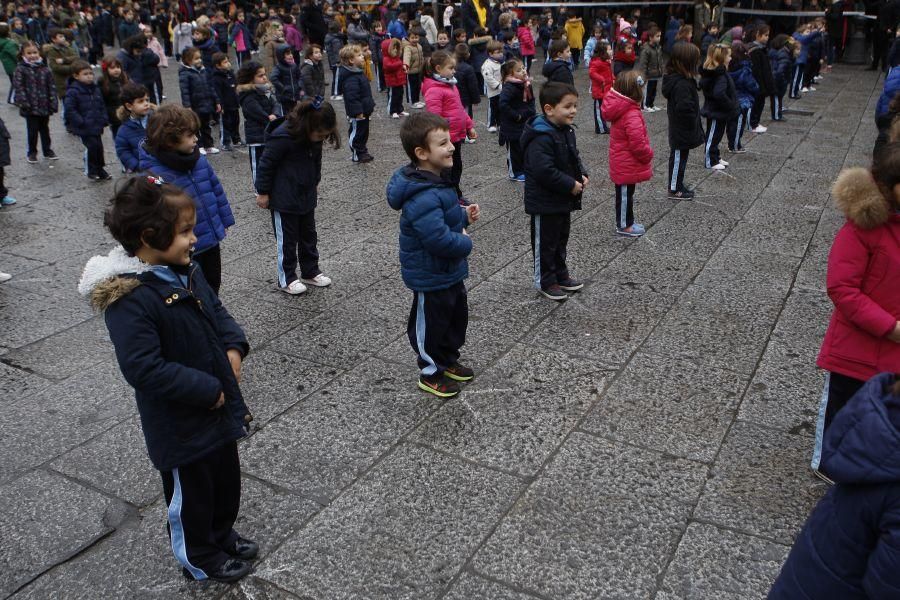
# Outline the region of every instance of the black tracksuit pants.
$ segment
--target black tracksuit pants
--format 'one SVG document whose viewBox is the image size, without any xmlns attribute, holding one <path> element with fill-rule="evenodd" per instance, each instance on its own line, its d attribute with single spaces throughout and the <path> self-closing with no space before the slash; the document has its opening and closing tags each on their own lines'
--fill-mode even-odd
<svg viewBox="0 0 900 600">
<path fill-rule="evenodd" d="M 99 175 L 104 171 L 105 163 L 102 139 L 100 135 L 83 135 L 81 140 L 85 148 L 85 172 L 87 176 Z"/>
<path fill-rule="evenodd" d="M 217 570 L 230 556 L 225 550 L 234 546 L 238 536 L 233 527 L 239 511 L 241 491 L 241 477 L 237 443 L 232 441 L 212 451 L 192 463 L 167 471 L 161 471 L 168 518 L 167 523 L 172 550 L 180 564 L 196 579 L 207 579 L 210 572 Z"/>
<path fill-rule="evenodd" d="M 499 111 L 499 94 L 488 98 L 488 127 L 498 127 Z"/>
<path fill-rule="evenodd" d="M 25 115 L 27 135 L 27 154 L 37 154 L 37 147 L 38 137 L 40 137 L 41 146 L 44 155 L 51 151 L 51 140 L 49 128 L 49 116 Z"/>
<path fill-rule="evenodd" d="M 389 116 L 403 112 L 404 105 L 403 104 L 403 87 L 401 86 L 388 87 L 388 110 Z"/>
<path fill-rule="evenodd" d="M 463 198 L 460 186 L 463 165 L 461 155 L 462 148 L 465 143 L 464 139 L 452 143 L 454 144 L 453 163 L 450 172 L 450 180 L 454 185 L 459 198 Z"/>
<path fill-rule="evenodd" d="M 742 149 L 742 136 L 748 125 L 749 113 L 750 107 L 741 109 L 740 113 L 736 118 L 728 120 L 726 130 L 729 150 L 733 151 Z"/>
<path fill-rule="evenodd" d="M 686 189 L 684 185 L 684 176 L 689 156 L 689 149 L 683 149 L 671 148 L 668 163 L 668 188 L 670 192 L 684 191 Z"/>
<path fill-rule="evenodd" d="M 219 244 L 216 245 L 192 256 L 192 260 L 200 266 L 203 273 L 204 277 L 218 296 L 221 284 L 221 249 Z"/>
<path fill-rule="evenodd" d="M 602 116 L 602 99 L 594 99 L 594 112 L 595 134 L 605 134 L 609 133 L 609 126 Z"/>
<path fill-rule="evenodd" d="M 570 232 L 571 218 L 571 213 L 556 213 L 552 214 L 531 215 L 531 239 L 534 262 L 534 288 L 539 289 L 547 289 L 569 279 L 569 272 L 566 264 L 567 246 Z"/>
<path fill-rule="evenodd" d="M 647 81 L 645 95 L 643 105 L 644 108 L 653 108 L 657 92 L 658 80 L 656 79 L 651 79 Z"/>
<path fill-rule="evenodd" d="M 221 115 L 220 128 L 220 142 L 223 147 L 234 143 L 240 143 L 240 113 L 239 109 L 224 109 Z"/>
<path fill-rule="evenodd" d="M 468 321 L 467 291 L 463 282 L 459 282 L 447 288 L 433 291 L 413 291 L 413 301 L 408 321 L 407 334 L 411 345 L 417 356 L 417 362 L 423 376 L 441 375 L 445 369 L 457 363 L 460 355 L 459 349 L 464 345 Z"/>
<path fill-rule="evenodd" d="M 285 287 L 297 279 L 296 269 L 299 261 L 302 279 L 312 279 L 321 273 L 319 266 L 319 255 L 317 249 L 317 235 L 314 210 L 304 214 L 289 213 L 273 210 L 272 215 L 273 228 L 275 232 L 277 253 L 277 270 L 279 287 Z"/>
<path fill-rule="evenodd" d="M 361 118 L 348 117 L 349 124 L 348 131 L 349 144 L 351 151 L 351 157 L 354 162 L 358 161 L 362 155 L 368 154 L 367 143 L 369 136 L 369 126 L 370 122 L 368 117 Z"/>
<path fill-rule="evenodd" d="M 727 122 L 723 119 L 713 119 L 707 118 L 707 126 L 705 146 L 705 165 L 708 169 L 719 163 L 721 157 L 720 153 L 719 146 L 723 137 L 726 132 Z"/>
<path fill-rule="evenodd" d="M 764 109 L 767 96 L 772 104 L 774 101 L 774 97 L 763 94 L 760 94 L 755 97 L 750 113 L 750 127 L 753 128 L 757 127 L 760 123 L 761 116 Z"/>
<path fill-rule="evenodd" d="M 826 377 L 826 386 L 822 396 L 816 421 L 815 442 L 811 467 L 816 470 L 820 470 L 820 465 L 824 434 L 831 424 L 838 411 L 842 409 L 847 403 L 866 382 L 861 380 L 834 372 L 827 372 Z"/>
<path fill-rule="evenodd" d="M 616 184 L 615 190 L 616 225 L 618 229 L 627 229 L 634 223 L 633 206 L 635 188 L 635 184 L 621 185 Z"/>
<path fill-rule="evenodd" d="M 524 173 L 524 152 L 518 139 L 507 139 L 506 142 L 508 153 L 507 159 L 508 173 L 508 178 L 513 179 Z"/>
<path fill-rule="evenodd" d="M 406 88 L 407 94 L 407 101 L 411 104 L 419 102 L 420 98 L 422 82 L 422 73 L 407 73 L 407 84 Z"/>
<path fill-rule="evenodd" d="M 211 132 L 211 127 L 210 123 L 214 115 L 209 113 L 196 113 L 199 119 L 200 124 L 199 131 L 199 144 L 201 148 L 210 148 L 214 146 L 213 140 Z"/>
</svg>

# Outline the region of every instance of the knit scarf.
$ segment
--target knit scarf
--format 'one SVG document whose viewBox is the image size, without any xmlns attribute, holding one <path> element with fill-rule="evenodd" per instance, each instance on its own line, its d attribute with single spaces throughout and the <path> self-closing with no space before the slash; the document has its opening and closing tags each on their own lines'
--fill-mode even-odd
<svg viewBox="0 0 900 600">
<path fill-rule="evenodd" d="M 438 82 L 453 86 L 457 85 L 457 79 L 454 77 L 449 78 L 445 78 L 435 73 L 432 76 L 433 79 Z"/>
<path fill-rule="evenodd" d="M 523 99 L 525 102 L 529 102 L 534 98 L 530 78 L 520 79 L 512 77 L 509 77 L 505 80 L 517 84 L 522 84 L 524 90 L 523 95 Z"/>
<path fill-rule="evenodd" d="M 195 146 L 194 150 L 189 154 L 185 154 L 171 150 L 159 150 L 154 154 L 160 163 L 173 170 L 186 173 L 193 170 L 200 157 L 199 147 Z"/>
</svg>

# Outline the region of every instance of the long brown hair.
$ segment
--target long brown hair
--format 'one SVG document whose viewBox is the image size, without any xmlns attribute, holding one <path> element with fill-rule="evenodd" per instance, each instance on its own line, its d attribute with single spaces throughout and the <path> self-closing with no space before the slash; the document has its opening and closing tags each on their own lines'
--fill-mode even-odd
<svg viewBox="0 0 900 600">
<path fill-rule="evenodd" d="M 633 100 L 639 104 L 643 102 L 643 91 L 640 85 L 638 84 L 639 72 L 635 70 L 627 70 L 619 73 L 616 77 L 614 82 L 613 89 L 619 93 Z"/>
<path fill-rule="evenodd" d="M 671 52 L 670 59 L 666 66 L 666 73 L 677 73 L 682 75 L 687 78 L 695 78 L 698 73 L 698 69 L 700 61 L 700 51 L 697 46 L 689 42 L 682 42 L 673 45 Z"/>
</svg>

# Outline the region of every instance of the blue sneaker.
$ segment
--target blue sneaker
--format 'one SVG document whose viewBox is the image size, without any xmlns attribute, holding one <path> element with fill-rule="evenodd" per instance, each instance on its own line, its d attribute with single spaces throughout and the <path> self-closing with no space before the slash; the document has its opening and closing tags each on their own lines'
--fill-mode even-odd
<svg viewBox="0 0 900 600">
<path fill-rule="evenodd" d="M 525 174 L 521 174 L 515 177 L 515 181 L 522 183 L 526 182 L 525 181 Z"/>
<path fill-rule="evenodd" d="M 7 206 L 16 204 L 17 200 L 15 198 L 8 196 L 7 196 L 3 198 L 0 202 L 3 206 Z"/>
<path fill-rule="evenodd" d="M 631 226 L 627 228 L 616 228 L 616 233 L 621 236 L 628 237 L 639 237 L 645 234 L 645 228 L 641 225 L 636 223 Z"/>
</svg>

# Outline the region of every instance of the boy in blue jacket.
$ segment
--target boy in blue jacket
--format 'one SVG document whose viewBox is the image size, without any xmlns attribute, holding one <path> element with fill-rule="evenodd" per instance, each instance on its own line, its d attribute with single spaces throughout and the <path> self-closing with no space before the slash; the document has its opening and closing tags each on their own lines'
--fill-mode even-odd
<svg viewBox="0 0 900 600">
<path fill-rule="evenodd" d="M 372 95 L 370 83 L 363 71 L 365 63 L 365 58 L 361 47 L 355 44 L 350 44 L 341 49 L 340 54 L 341 66 L 338 73 L 340 85 L 339 93 L 343 96 L 344 104 L 349 124 L 349 144 L 353 162 L 368 163 L 375 158 L 368 152 L 367 143 L 369 136 L 369 129 L 370 117 L 376 105 Z"/>
<path fill-rule="evenodd" d="M 162 476 L 171 546 L 186 579 L 233 582 L 251 572 L 250 560 L 259 552 L 257 544 L 240 536 L 233 528 L 240 508 L 241 478 L 236 440 L 245 436 L 251 418 L 239 388 L 242 361 L 249 351 L 246 337 L 216 296 L 191 258 L 196 213 L 193 200 L 177 187 L 152 178 L 134 177 L 118 190 L 103 221 L 120 246 L 105 256 L 94 257 L 86 265 L 78 291 L 89 298 L 95 308 L 105 312 L 105 320 L 124 379 L 133 387 L 150 460 Z"/>
<path fill-rule="evenodd" d="M 556 82 L 548 82 L 541 89 L 539 99 L 543 114 L 533 117 L 525 126 L 520 142 L 524 152 L 525 187 L 524 198 L 525 211 L 531 218 L 531 236 L 534 259 L 534 286 L 546 297 L 557 302 L 568 299 L 568 293 L 580 290 L 584 284 L 571 277 L 566 264 L 566 258 L 572 211 L 580 210 L 583 191 L 588 183 L 588 173 L 581 160 L 576 145 L 575 133 L 572 126 L 577 112 L 578 93 L 572 85 Z"/>
<path fill-rule="evenodd" d="M 882 373 L 871 378 L 835 417 L 825 434 L 820 467 L 835 483 L 818 503 L 807 520 L 768 596 L 769 600 L 816 600 L 891 599 L 900 597 L 900 374 Z"/>
<path fill-rule="evenodd" d="M 149 100 L 149 91 L 145 86 L 133 83 L 128 83 L 122 86 L 120 97 L 122 105 L 116 112 L 121 124 L 115 136 L 115 143 L 116 153 L 122 165 L 123 171 L 127 173 L 140 172 L 140 146 L 146 136 L 146 128 L 149 115 L 154 107 Z"/>
<path fill-rule="evenodd" d="M 467 293 L 463 282 L 468 275 L 467 256 L 472 252 L 472 241 L 464 228 L 479 219 L 478 205 L 461 206 L 455 187 L 446 175 L 453 166 L 454 146 L 450 140 L 449 123 L 437 114 L 421 111 L 404 120 L 400 133 L 402 145 L 411 163 L 395 171 L 387 187 L 388 204 L 401 212 L 399 245 L 402 279 L 414 293 L 406 332 L 420 368 L 418 387 L 443 399 L 460 393 L 459 383 L 474 378 L 474 371 L 459 363 L 460 349 L 464 345 L 468 319 Z"/>
<path fill-rule="evenodd" d="M 111 176 L 105 169 L 104 151 L 101 137 L 104 129 L 108 124 L 108 115 L 100 88 L 94 81 L 94 74 L 90 64 L 79 59 L 72 62 L 72 77 L 69 81 L 64 101 L 68 130 L 80 137 L 85 148 L 85 175 L 95 181 L 110 180 Z"/>
</svg>

